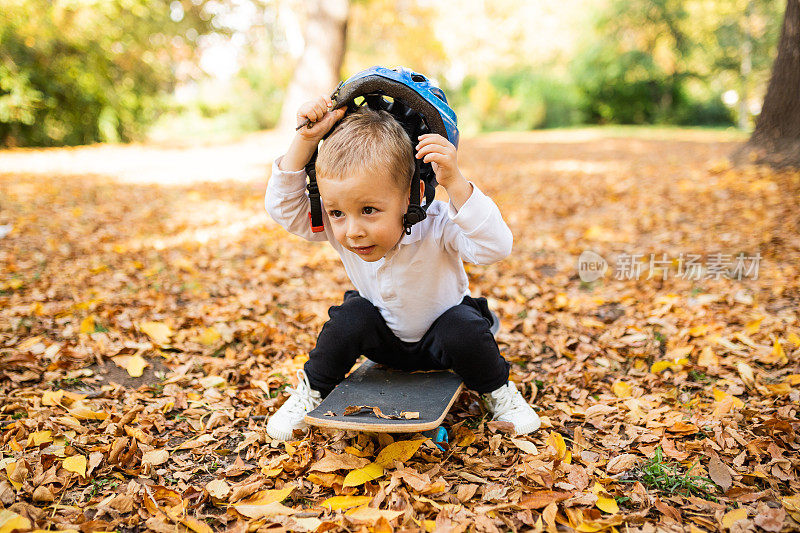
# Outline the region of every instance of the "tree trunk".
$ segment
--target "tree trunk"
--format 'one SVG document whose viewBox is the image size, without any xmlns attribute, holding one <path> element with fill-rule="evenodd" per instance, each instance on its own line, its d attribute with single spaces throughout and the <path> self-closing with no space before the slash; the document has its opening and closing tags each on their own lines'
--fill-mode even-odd
<svg viewBox="0 0 800 533">
<path fill-rule="evenodd" d="M 297 62 L 292 79 L 288 86 L 278 127 L 285 130 L 293 129 L 296 125 L 296 111 L 303 102 L 322 95 L 330 95 L 340 80 L 340 71 L 344 56 L 347 24 L 349 8 L 349 0 L 312 0 L 299 4 L 305 7 L 307 16 L 300 18 L 304 20 L 303 32 L 304 47 L 301 55 Z"/>
<path fill-rule="evenodd" d="M 736 162 L 750 162 L 767 164 L 777 168 L 790 167 L 800 168 L 800 0 L 788 0 L 784 21 L 775 62 L 760 116 L 757 121 L 755 130 L 748 142 L 733 155 Z"/>
</svg>

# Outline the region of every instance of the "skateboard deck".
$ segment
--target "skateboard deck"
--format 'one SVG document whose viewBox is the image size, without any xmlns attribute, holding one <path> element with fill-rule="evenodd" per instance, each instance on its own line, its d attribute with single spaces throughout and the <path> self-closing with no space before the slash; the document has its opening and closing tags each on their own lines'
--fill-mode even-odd
<svg viewBox="0 0 800 533">
<path fill-rule="evenodd" d="M 316 427 L 361 431 L 406 433 L 432 430 L 439 426 L 457 397 L 463 386 L 461 378 L 449 370 L 409 372 L 385 367 L 368 360 L 360 365 L 325 398 L 319 406 L 305 416 L 305 422 Z M 353 414 L 344 414 L 351 411 L 358 411 Z"/>
</svg>

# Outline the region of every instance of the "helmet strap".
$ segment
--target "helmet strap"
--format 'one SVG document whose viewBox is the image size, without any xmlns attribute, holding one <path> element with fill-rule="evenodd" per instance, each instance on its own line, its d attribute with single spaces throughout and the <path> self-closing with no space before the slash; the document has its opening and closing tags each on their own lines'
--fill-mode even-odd
<svg viewBox="0 0 800 533">
<path fill-rule="evenodd" d="M 406 235 L 410 235 L 412 226 L 426 218 L 426 213 L 420 204 L 421 200 L 420 195 L 420 179 L 421 161 L 415 157 L 415 168 L 414 175 L 411 181 L 410 194 L 410 201 L 408 209 L 403 218 L 404 231 Z"/>
<path fill-rule="evenodd" d="M 310 202 L 310 211 L 309 215 L 312 232 L 317 233 L 324 231 L 321 202 L 318 186 L 316 179 L 316 174 L 315 165 L 318 151 L 316 148 L 305 168 L 308 178 L 307 189 Z"/>
</svg>

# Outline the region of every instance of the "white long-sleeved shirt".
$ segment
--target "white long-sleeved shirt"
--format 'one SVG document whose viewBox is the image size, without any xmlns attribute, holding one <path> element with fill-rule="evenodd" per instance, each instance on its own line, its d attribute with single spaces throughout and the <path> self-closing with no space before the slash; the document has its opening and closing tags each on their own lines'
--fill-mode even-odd
<svg viewBox="0 0 800 533">
<path fill-rule="evenodd" d="M 490 264 L 503 259 L 511 252 L 513 237 L 496 204 L 473 184 L 473 192 L 458 211 L 453 204 L 435 200 L 428 206 L 426 219 L 412 226 L 411 234 L 403 236 L 396 246 L 376 262 L 367 262 L 342 246 L 334 237 L 328 217 L 323 205 L 324 232 L 312 233 L 309 219 L 310 203 L 306 191 L 306 174 L 304 170 L 290 172 L 279 169 L 280 157 L 273 164 L 265 196 L 265 207 L 272 218 L 287 231 L 311 241 L 328 241 L 339 254 L 348 276 L 359 293 L 377 307 L 389 327 L 401 341 L 417 342 L 443 312 L 459 303 L 469 292 L 468 279 L 462 263 Z"/>
</svg>

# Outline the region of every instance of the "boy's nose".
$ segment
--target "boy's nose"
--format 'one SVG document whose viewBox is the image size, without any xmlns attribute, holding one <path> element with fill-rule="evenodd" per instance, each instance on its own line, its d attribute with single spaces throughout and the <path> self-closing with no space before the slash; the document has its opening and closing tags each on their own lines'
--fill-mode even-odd
<svg viewBox="0 0 800 533">
<path fill-rule="evenodd" d="M 363 229 L 362 225 L 356 222 L 348 222 L 346 236 L 351 239 L 361 237 L 363 237 L 365 233 Z"/>
</svg>

